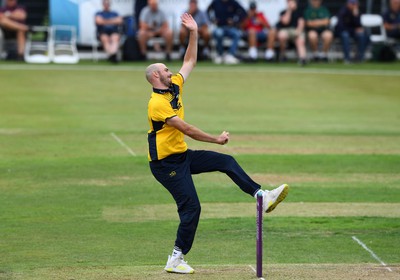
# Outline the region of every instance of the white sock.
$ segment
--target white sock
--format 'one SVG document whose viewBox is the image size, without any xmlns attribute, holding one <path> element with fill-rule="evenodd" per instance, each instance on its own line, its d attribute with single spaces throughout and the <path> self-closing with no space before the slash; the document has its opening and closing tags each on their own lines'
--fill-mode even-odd
<svg viewBox="0 0 400 280">
<path fill-rule="evenodd" d="M 178 248 L 176 246 L 173 250 L 172 255 L 173 258 L 177 258 L 181 256 L 182 255 L 182 251 Z"/>
<path fill-rule="evenodd" d="M 262 195 L 265 191 L 261 189 L 253 196 L 257 199 L 258 194 L 260 193 Z"/>
</svg>

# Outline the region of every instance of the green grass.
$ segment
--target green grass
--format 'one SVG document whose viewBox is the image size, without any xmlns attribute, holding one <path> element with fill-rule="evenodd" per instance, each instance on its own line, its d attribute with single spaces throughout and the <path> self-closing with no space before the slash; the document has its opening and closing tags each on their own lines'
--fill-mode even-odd
<svg viewBox="0 0 400 280">
<path fill-rule="evenodd" d="M 0 63 L 1 86 L 0 99 L 0 279 L 173 279 L 161 271 L 173 245 L 178 219 L 134 222 L 107 221 L 103 215 L 105 209 L 128 209 L 142 205 L 175 204 L 169 194 L 152 176 L 148 167 L 146 135 L 148 127 L 146 112 L 150 88 L 144 79 L 144 64 L 114 66 L 86 63 L 76 66 L 36 66 Z M 188 140 L 189 146 L 198 149 L 212 149 L 233 154 L 240 164 L 266 188 L 284 181 L 292 185 L 286 203 L 313 202 L 341 202 L 346 207 L 351 207 L 351 203 L 365 203 L 372 207 L 378 203 L 400 204 L 400 88 L 399 84 L 400 64 L 364 64 L 347 67 L 340 64 L 312 65 L 304 69 L 290 65 L 270 65 L 260 64 L 229 67 L 200 63 L 187 82 L 184 94 L 187 121 L 211 133 L 230 130 L 232 140 L 226 148 Z M 366 276 L 359 270 L 348 271 L 337 267 L 356 265 L 372 268 L 376 261 L 351 238 L 355 235 L 395 270 L 392 274 L 385 274 L 385 279 L 398 276 L 400 231 L 400 217 L 377 217 L 360 215 L 344 217 L 267 217 L 265 235 L 265 261 L 273 279 L 295 279 L 279 270 L 296 271 L 294 264 L 319 265 L 336 264 L 335 268 L 321 270 L 328 280 L 340 275 L 345 279 L 375 279 L 381 276 L 382 270 L 374 270 Z M 247 266 L 255 264 L 255 218 L 251 216 L 232 218 L 205 218 L 201 220 L 193 249 L 187 258 L 198 271 L 194 279 L 253 279 L 254 272 Z M 224 175 L 216 173 L 194 176 L 200 200 L 205 203 L 253 202 L 252 198 L 244 194 Z M 111 137 L 113 131 L 138 155 L 133 157 Z M 296 279 L 317 279 L 316 271 L 307 270 Z M 173 62 L 171 69 L 178 72 L 179 64 Z"/>
</svg>

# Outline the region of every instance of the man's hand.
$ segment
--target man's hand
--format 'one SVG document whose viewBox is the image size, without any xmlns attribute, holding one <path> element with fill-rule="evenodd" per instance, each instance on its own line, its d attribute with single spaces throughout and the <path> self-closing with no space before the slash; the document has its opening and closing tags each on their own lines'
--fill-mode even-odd
<svg viewBox="0 0 400 280">
<path fill-rule="evenodd" d="M 197 33 L 198 27 L 196 22 L 190 14 L 186 13 L 184 13 L 181 17 L 182 24 L 190 31 L 196 31 Z"/>
<path fill-rule="evenodd" d="M 220 134 L 222 135 L 219 135 L 217 139 L 217 143 L 223 145 L 228 143 L 229 139 L 229 132 L 224 131 Z"/>
</svg>

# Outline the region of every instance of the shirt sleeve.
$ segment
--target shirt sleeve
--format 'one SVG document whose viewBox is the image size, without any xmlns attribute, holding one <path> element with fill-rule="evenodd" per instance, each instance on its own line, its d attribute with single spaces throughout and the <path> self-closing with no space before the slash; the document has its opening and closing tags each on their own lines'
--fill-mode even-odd
<svg viewBox="0 0 400 280">
<path fill-rule="evenodd" d="M 163 100 L 160 102 L 155 103 L 157 104 L 153 104 L 151 112 L 151 118 L 153 121 L 166 122 L 166 120 L 175 116 L 176 116 L 176 114 L 167 100 Z"/>
<path fill-rule="evenodd" d="M 139 20 L 146 23 L 147 24 L 148 24 L 147 19 L 148 10 L 146 6 L 141 12 L 139 18 Z"/>
<path fill-rule="evenodd" d="M 159 13 L 160 17 L 160 23 L 161 25 L 165 23 L 166 22 L 168 23 L 167 17 L 165 12 L 160 10 L 159 12 L 161 13 Z"/>
<path fill-rule="evenodd" d="M 173 75 L 171 79 L 172 83 L 176 84 L 181 88 L 182 88 L 184 83 L 184 79 L 181 73 L 180 73 Z"/>
</svg>

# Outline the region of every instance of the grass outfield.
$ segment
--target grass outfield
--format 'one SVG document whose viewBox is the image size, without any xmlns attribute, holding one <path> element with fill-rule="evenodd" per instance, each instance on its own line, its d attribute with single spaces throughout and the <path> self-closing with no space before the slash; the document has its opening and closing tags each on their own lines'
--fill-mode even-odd
<svg viewBox="0 0 400 280">
<path fill-rule="evenodd" d="M 201 174 L 194 178 L 203 207 L 201 219 L 193 249 L 185 259 L 196 269 L 196 274 L 188 277 L 168 274 L 163 271 L 167 256 L 172 250 L 178 219 L 173 200 L 169 194 L 151 175 L 147 161 L 147 106 L 150 88 L 144 78 L 145 64 L 129 64 L 115 65 L 83 63 L 77 66 L 9 64 L 0 63 L 0 227 L 0 279 L 111 279 L 255 279 L 255 200 L 242 193 L 223 173 Z M 261 64 L 226 67 L 200 63 L 187 82 L 184 93 L 186 120 L 208 132 L 216 134 L 227 129 L 231 134 L 231 141 L 226 147 L 187 140 L 192 149 L 211 149 L 232 154 L 253 178 L 267 188 L 286 182 L 291 186 L 289 196 L 265 221 L 264 266 L 268 279 L 400 279 L 400 64 L 326 65 L 310 65 L 304 69 L 293 65 L 269 65 Z M 383 265 L 352 238 L 362 241 L 387 267 Z M 180 65 L 174 62 L 170 68 L 177 72 Z"/>
</svg>

